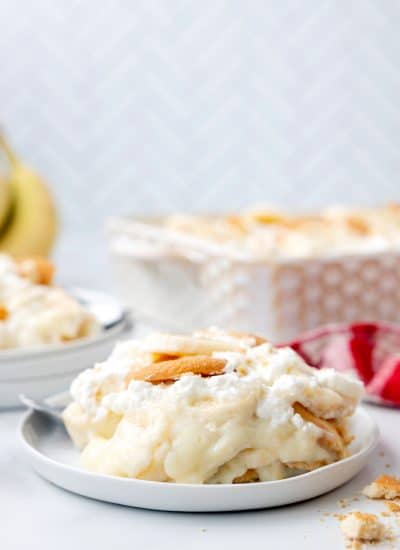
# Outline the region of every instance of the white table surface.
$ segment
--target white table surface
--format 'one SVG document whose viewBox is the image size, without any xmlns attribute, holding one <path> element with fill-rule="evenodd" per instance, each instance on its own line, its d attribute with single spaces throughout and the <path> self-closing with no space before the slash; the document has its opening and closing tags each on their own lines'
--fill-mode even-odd
<svg viewBox="0 0 400 550">
<path fill-rule="evenodd" d="M 254 544 L 272 550 L 304 549 L 309 550 L 328 550 L 345 548 L 337 519 L 331 515 L 355 509 L 379 512 L 385 510 L 383 503 L 369 501 L 363 498 L 343 509 L 339 505 L 338 500 L 352 497 L 377 475 L 385 471 L 400 475 L 400 411 L 368 406 L 368 410 L 378 422 L 381 432 L 381 442 L 369 465 L 351 482 L 328 495 L 303 503 L 275 509 L 238 513 L 192 514 L 157 512 L 128 508 L 83 498 L 60 489 L 37 476 L 30 467 L 22 454 L 16 435 L 17 428 L 21 415 L 20 411 L 0 412 L 0 546 L 1 550 L 40 548 L 42 550 L 67 550 L 89 548 L 108 550 L 112 548 L 142 550 L 197 549 L 242 550 Z M 383 545 L 378 548 L 400 548 L 400 537 L 397 545 Z M 395 522 L 389 518 L 381 518 L 385 521 Z"/>
</svg>

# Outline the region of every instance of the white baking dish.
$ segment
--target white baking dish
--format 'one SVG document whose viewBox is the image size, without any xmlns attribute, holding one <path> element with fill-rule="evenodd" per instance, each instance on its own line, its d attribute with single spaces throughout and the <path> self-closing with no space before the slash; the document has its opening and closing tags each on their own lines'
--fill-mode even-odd
<svg viewBox="0 0 400 550">
<path fill-rule="evenodd" d="M 113 262 L 121 296 L 138 317 L 142 316 L 172 329 L 189 330 L 211 325 L 264 334 L 277 342 L 289 339 L 304 331 L 327 323 L 366 320 L 400 322 L 400 252 L 386 251 L 295 259 L 254 259 L 228 246 L 214 244 L 161 227 L 158 218 L 137 219 L 117 218 L 108 222 L 108 235 Z"/>
</svg>

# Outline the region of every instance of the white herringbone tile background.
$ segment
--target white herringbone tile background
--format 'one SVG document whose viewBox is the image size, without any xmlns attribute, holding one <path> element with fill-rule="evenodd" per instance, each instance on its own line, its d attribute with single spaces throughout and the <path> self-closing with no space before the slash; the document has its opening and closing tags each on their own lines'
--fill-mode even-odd
<svg viewBox="0 0 400 550">
<path fill-rule="evenodd" d="M 331 202 L 371 203 L 399 198 L 400 150 L 400 2 L 396 0 L 100 0 L 1 0 L 0 9 L 0 120 L 17 148 L 52 184 L 63 212 L 64 228 L 61 248 L 72 263 L 78 237 L 89 244 L 94 266 L 103 258 L 102 225 L 110 213 L 233 208 L 256 201 L 267 201 L 297 207 L 312 207 Z"/>
</svg>

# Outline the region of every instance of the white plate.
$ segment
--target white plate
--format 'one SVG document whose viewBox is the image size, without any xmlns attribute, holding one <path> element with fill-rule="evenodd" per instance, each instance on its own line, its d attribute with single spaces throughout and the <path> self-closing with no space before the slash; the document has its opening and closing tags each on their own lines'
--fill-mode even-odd
<svg viewBox="0 0 400 550">
<path fill-rule="evenodd" d="M 359 409 L 354 416 L 352 429 L 356 437 L 351 446 L 352 456 L 343 460 L 308 473 L 291 478 L 277 481 L 230 485 L 196 485 L 155 482 L 115 477 L 87 472 L 79 467 L 79 453 L 74 449 L 71 441 L 62 424 L 51 420 L 39 413 L 29 412 L 24 418 L 20 427 L 20 436 L 26 456 L 38 474 L 60 487 L 87 497 L 124 505 L 150 509 L 172 511 L 197 512 L 231 511 L 273 507 L 310 499 L 332 490 L 350 480 L 363 468 L 376 445 L 379 437 L 378 427 L 363 409 Z M 62 395 L 51 399 L 52 404 L 66 404 L 69 397 Z"/>
<path fill-rule="evenodd" d="M 0 351 L 0 408 L 20 405 L 18 395 L 23 392 L 33 398 L 41 398 L 67 389 L 70 383 L 77 373 L 99 361 L 106 358 L 114 346 L 116 341 L 123 338 L 131 329 L 130 321 L 126 313 L 116 300 L 104 293 L 78 288 L 69 290 L 77 299 L 85 303 L 85 306 L 95 314 L 103 328 L 99 335 L 65 344 L 26 349 L 13 349 Z"/>
</svg>

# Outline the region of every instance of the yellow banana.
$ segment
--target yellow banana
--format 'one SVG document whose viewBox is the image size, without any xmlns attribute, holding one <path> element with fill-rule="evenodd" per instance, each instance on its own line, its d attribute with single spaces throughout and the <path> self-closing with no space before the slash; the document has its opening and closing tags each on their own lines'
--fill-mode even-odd
<svg viewBox="0 0 400 550">
<path fill-rule="evenodd" d="M 20 162 L 3 137 L 0 134 L 0 147 L 10 164 L 10 174 L 9 179 L 13 195 L 12 210 L 6 225 L 0 233 L 0 251 L 8 253 L 16 257 L 31 255 L 47 256 L 51 250 L 54 242 L 57 230 L 57 215 L 54 203 L 47 187 L 37 174 Z"/>
<path fill-rule="evenodd" d="M 11 183 L 7 177 L 0 177 L 0 230 L 4 227 L 9 218 L 11 212 L 12 206 L 12 199 L 13 195 Z"/>
</svg>

